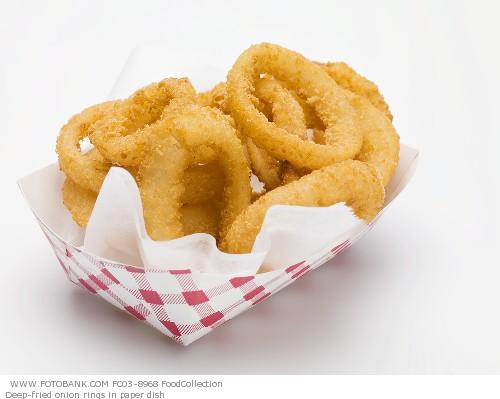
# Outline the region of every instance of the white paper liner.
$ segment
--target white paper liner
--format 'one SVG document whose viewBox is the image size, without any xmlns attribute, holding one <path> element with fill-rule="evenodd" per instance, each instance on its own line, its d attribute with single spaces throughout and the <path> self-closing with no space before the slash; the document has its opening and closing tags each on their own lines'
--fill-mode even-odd
<svg viewBox="0 0 500 399">
<path fill-rule="evenodd" d="M 99 256 L 121 262 L 143 266 L 147 269 L 167 268 L 171 269 L 180 269 L 193 268 L 197 271 L 226 274 L 254 274 L 265 262 L 266 270 L 274 270 L 285 264 L 292 264 L 314 253 L 330 243 L 342 240 L 346 232 L 361 228 L 365 223 L 353 215 L 349 208 L 341 204 L 323 208 L 315 208 L 288 206 L 276 206 L 271 208 L 266 217 L 251 254 L 238 255 L 223 253 L 218 249 L 214 238 L 207 234 L 195 234 L 168 241 L 152 241 L 146 233 L 139 191 L 134 179 L 126 170 L 112 167 L 103 185 L 86 230 L 83 249 Z"/>
</svg>

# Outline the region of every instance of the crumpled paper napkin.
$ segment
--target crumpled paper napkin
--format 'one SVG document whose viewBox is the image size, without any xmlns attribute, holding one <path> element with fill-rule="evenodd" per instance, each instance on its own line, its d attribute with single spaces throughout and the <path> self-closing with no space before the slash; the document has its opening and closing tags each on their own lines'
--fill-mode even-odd
<svg viewBox="0 0 500 399">
<path fill-rule="evenodd" d="M 195 234 L 168 241 L 153 241 L 148 237 L 145 227 L 139 190 L 135 181 L 127 170 L 114 166 L 109 172 L 102 187 L 85 232 L 83 247 L 86 251 L 107 259 L 150 269 L 190 269 L 208 273 L 252 275 L 260 271 L 276 270 L 303 260 L 324 248 L 341 242 L 365 226 L 365 222 L 355 216 L 349 208 L 343 204 L 320 208 L 278 205 L 272 207 L 268 210 L 260 232 L 256 239 L 252 252 L 248 254 L 227 254 L 218 249 L 214 238 L 207 234 Z"/>
</svg>

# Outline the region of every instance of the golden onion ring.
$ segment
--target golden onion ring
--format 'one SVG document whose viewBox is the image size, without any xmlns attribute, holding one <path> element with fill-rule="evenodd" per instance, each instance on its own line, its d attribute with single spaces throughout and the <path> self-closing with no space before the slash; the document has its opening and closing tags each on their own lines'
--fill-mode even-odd
<svg viewBox="0 0 500 399">
<path fill-rule="evenodd" d="M 184 171 L 195 161 L 190 154 L 190 149 L 202 146 L 208 146 L 216 151 L 218 160 L 225 175 L 225 184 L 222 200 L 223 206 L 220 219 L 221 233 L 225 232 L 234 219 L 249 205 L 251 200 L 250 171 L 243 147 L 228 119 L 219 111 L 213 108 L 204 107 L 189 101 L 178 99 L 171 102 L 161 120 L 161 124 L 151 139 L 150 148 L 139 169 L 138 180 L 141 193 L 146 229 L 153 240 L 165 240 L 180 237 L 184 234 L 182 224 L 180 210 L 183 204 L 181 198 L 184 191 Z"/>
<path fill-rule="evenodd" d="M 362 143 L 362 136 L 358 130 L 354 111 L 343 92 L 322 68 L 299 54 L 276 45 L 262 44 L 251 47 L 240 55 L 228 74 L 227 85 L 227 104 L 238 126 L 259 146 L 266 149 L 272 156 L 281 160 L 289 160 L 294 166 L 315 169 L 340 161 L 353 158 L 360 150 Z M 252 99 L 256 80 L 263 72 L 285 82 L 312 105 L 325 126 L 325 136 L 329 138 L 329 145 L 323 145 L 307 141 L 289 133 L 284 129 L 271 122 L 256 108 Z"/>
<path fill-rule="evenodd" d="M 137 166 L 142 159 L 145 146 L 149 136 L 156 127 L 156 123 L 160 118 L 164 109 L 173 98 L 189 98 L 195 101 L 196 93 L 190 82 L 187 78 L 179 79 L 170 78 L 149 85 L 136 91 L 127 99 L 116 103 L 111 111 L 94 123 L 90 129 L 90 140 L 106 159 L 114 164 L 124 166 Z"/>
<path fill-rule="evenodd" d="M 298 180 L 277 188 L 263 195 L 238 216 L 228 231 L 226 235 L 222 237 L 221 249 L 230 253 L 245 253 L 250 252 L 268 209 L 275 204 L 322 207 L 344 202 L 351 207 L 356 215 L 368 222 L 374 218 L 383 206 L 385 192 L 380 180 L 378 171 L 370 165 L 360 161 L 346 160 L 314 171 Z"/>
</svg>

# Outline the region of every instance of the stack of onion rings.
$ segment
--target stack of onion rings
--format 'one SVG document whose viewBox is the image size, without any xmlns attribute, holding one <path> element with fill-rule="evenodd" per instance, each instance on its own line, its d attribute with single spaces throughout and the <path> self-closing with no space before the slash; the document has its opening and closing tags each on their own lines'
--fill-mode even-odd
<svg viewBox="0 0 500 399">
<path fill-rule="evenodd" d="M 392 123 L 392 113 L 376 85 L 342 62 L 317 63 L 281 46 L 265 43 L 251 47 L 240 55 L 228 74 L 227 80 L 202 93 L 197 93 L 187 78 L 179 79 L 169 78 L 139 89 L 128 98 L 91 106 L 73 117 L 61 130 L 56 147 L 60 166 L 66 177 L 62 190 L 63 202 L 77 224 L 84 227 L 90 218 L 99 190 L 110 167 L 114 165 L 127 168 L 136 180 L 140 190 L 147 233 L 153 240 L 168 240 L 195 233 L 206 233 L 214 236 L 222 250 L 232 253 L 250 252 L 268 208 L 278 204 L 309 206 L 326 206 L 345 201 L 357 216 L 369 223 L 383 206 L 384 189 L 396 171 L 399 154 L 399 137 Z M 250 182 L 251 172 L 264 184 L 264 192 L 252 193 Z M 95 147 L 86 153 L 81 150 L 80 144 L 87 137 Z"/>
</svg>

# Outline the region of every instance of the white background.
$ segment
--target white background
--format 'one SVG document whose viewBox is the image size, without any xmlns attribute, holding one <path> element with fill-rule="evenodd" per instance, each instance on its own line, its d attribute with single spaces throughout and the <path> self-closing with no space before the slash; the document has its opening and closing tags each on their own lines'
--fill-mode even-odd
<svg viewBox="0 0 500 399">
<path fill-rule="evenodd" d="M 303 1 L 299 2 L 221 2 L 212 0 L 184 2 L 160 1 L 2 2 L 0 13 L 0 154 L 1 208 L 0 371 L 14 373 L 386 373 L 483 373 L 500 372 L 500 269 L 498 255 L 500 214 L 496 205 L 500 200 L 498 103 L 500 59 L 498 49 L 500 9 L 495 1 L 454 2 L 450 1 L 392 2 Z M 68 283 L 15 184 L 17 179 L 55 160 L 54 144 L 59 128 L 70 116 L 89 104 L 104 100 L 132 48 L 142 43 L 158 42 L 201 59 L 231 60 L 251 43 L 274 41 L 318 60 L 344 60 L 378 84 L 390 105 L 403 142 L 421 148 L 420 164 L 415 177 L 370 234 L 339 257 L 267 301 L 184 349 L 155 331 Z"/>
</svg>

